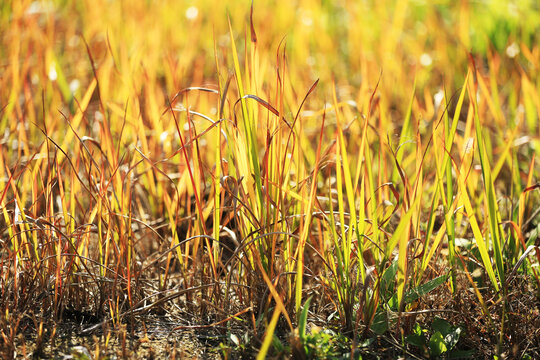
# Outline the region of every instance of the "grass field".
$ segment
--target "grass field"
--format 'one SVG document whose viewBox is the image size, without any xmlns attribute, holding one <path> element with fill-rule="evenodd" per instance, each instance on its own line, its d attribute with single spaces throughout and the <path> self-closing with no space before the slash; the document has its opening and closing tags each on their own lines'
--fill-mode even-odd
<svg viewBox="0 0 540 360">
<path fill-rule="evenodd" d="M 421 359 L 425 358 L 540 359 L 540 8 L 536 1 L 269 1 L 208 1 L 10 0 L 0 2 L 0 349 L 2 358 L 72 358 L 76 359 L 169 358 Z"/>
</svg>

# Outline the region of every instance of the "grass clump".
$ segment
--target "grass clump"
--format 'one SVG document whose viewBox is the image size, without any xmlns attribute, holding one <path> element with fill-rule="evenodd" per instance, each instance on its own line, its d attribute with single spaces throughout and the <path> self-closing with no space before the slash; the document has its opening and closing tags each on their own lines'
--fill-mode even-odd
<svg viewBox="0 0 540 360">
<path fill-rule="evenodd" d="M 38 1 L 22 0 L 0 4 L 0 126 L 3 131 L 0 152 L 0 332 L 3 358 L 71 355 L 76 358 L 205 357 L 383 358 L 414 357 L 534 358 L 540 356 L 539 261 L 539 75 L 540 51 L 535 30 L 540 16 L 535 3 L 504 4 L 510 11 L 466 2 L 430 4 L 386 1 L 353 4 L 304 2 L 300 5 L 259 2 L 250 7 L 204 1 L 189 6 L 181 2 Z"/>
</svg>

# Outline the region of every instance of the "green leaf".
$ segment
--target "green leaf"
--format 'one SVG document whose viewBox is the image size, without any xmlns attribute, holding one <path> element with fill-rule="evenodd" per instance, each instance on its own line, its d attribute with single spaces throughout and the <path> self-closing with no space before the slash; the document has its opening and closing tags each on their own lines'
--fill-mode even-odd
<svg viewBox="0 0 540 360">
<path fill-rule="evenodd" d="M 300 315 L 298 326 L 299 330 L 299 336 L 303 341 L 306 337 L 306 331 L 307 317 L 310 303 L 312 299 L 312 296 L 307 299 L 307 300 L 304 305 Z"/>
<path fill-rule="evenodd" d="M 405 303 L 411 303 L 415 301 L 421 297 L 429 293 L 441 285 L 444 284 L 448 277 L 448 275 L 442 275 L 419 286 L 413 289 L 409 290 L 406 294 L 404 299 Z"/>
<path fill-rule="evenodd" d="M 443 335 L 438 331 L 436 331 L 432 336 L 430 339 L 429 343 L 430 353 L 432 356 L 438 356 L 440 355 L 448 350 L 446 344 L 445 344 Z"/>
<path fill-rule="evenodd" d="M 380 308 L 377 311 L 373 321 L 371 325 L 371 330 L 375 332 L 376 334 L 381 335 L 387 331 L 388 329 L 388 321 L 387 317 L 386 312 Z"/>
<path fill-rule="evenodd" d="M 427 338 L 423 335 L 422 335 L 413 334 L 406 337 L 406 342 L 410 344 L 418 347 L 422 349 L 426 346 L 427 340 Z"/>
<path fill-rule="evenodd" d="M 382 289 L 386 290 L 390 290 L 389 287 L 393 284 L 395 284 L 395 278 L 397 271 L 397 261 L 393 261 L 391 265 L 385 270 L 381 278 L 381 285 L 383 286 Z"/>
<path fill-rule="evenodd" d="M 282 343 L 276 335 L 277 334 L 273 334 L 272 343 L 272 345 L 277 352 L 283 352 L 285 349 L 284 345 Z"/>
<path fill-rule="evenodd" d="M 395 309 L 397 308 L 397 300 L 396 285 L 396 281 L 395 281 L 398 268 L 398 264 L 395 260 L 384 272 L 381 278 L 380 289 L 381 296 L 385 299 L 389 299 L 388 304 L 390 308 Z"/>
<path fill-rule="evenodd" d="M 451 349 L 456 345 L 459 340 L 460 334 L 462 333 L 462 329 L 459 327 L 454 328 L 450 333 L 445 336 L 445 342 L 448 348 Z"/>
<path fill-rule="evenodd" d="M 370 346 L 375 340 L 375 339 L 373 336 L 372 338 L 368 338 L 363 341 L 362 342 L 358 344 L 358 348 L 366 348 Z"/>
<path fill-rule="evenodd" d="M 432 325 L 432 329 L 439 332 L 444 336 L 445 336 L 452 332 L 453 328 L 453 326 L 447 321 L 443 319 L 436 317 L 433 321 Z"/>
<path fill-rule="evenodd" d="M 392 310 L 397 311 L 398 305 L 399 305 L 397 299 L 397 294 L 396 292 L 388 302 L 388 305 Z"/>
<path fill-rule="evenodd" d="M 452 326 L 449 322 L 443 319 L 436 317 L 432 324 L 432 329 L 441 333 L 444 337 L 444 341 L 446 345 L 449 350 L 453 348 L 456 345 L 463 330 L 461 328 Z"/>
<path fill-rule="evenodd" d="M 417 335 L 421 335 L 423 334 L 423 330 L 419 324 L 417 323 L 416 322 L 413 328 L 413 333 Z"/>
</svg>

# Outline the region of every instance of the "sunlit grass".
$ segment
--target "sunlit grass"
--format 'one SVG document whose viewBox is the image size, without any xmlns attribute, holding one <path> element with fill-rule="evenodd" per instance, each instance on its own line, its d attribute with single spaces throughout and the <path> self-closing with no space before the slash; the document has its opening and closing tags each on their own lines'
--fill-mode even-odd
<svg viewBox="0 0 540 360">
<path fill-rule="evenodd" d="M 256 3 L 153 1 L 19 1 L 0 4 L 0 139 L 1 332 L 5 357 L 13 357 L 14 350 L 46 354 L 69 319 L 79 324 L 79 334 L 98 334 L 104 338 L 95 344 L 97 357 L 115 351 L 108 339 L 115 338 L 127 358 L 126 326 L 139 333 L 153 332 L 145 323 L 166 313 L 169 330 L 212 329 L 225 357 L 242 353 L 260 357 L 292 355 L 323 356 L 324 351 L 376 352 L 378 346 L 389 354 L 424 353 L 406 341 L 416 322 L 427 328 L 436 315 L 467 329 L 454 351 L 475 349 L 490 356 L 538 354 L 533 333 L 530 342 L 516 343 L 538 324 L 539 202 L 540 90 L 538 34 L 540 12 L 535 2 L 423 2 L 419 1 Z M 306 333 L 306 322 L 334 333 Z M 475 303 L 465 313 L 461 299 Z"/>
</svg>

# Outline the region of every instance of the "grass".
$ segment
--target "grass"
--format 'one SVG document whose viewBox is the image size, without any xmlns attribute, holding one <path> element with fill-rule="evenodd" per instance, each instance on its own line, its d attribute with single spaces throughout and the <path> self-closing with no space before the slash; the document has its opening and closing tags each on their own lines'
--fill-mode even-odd
<svg viewBox="0 0 540 360">
<path fill-rule="evenodd" d="M 410 2 L 402 1 L 269 3 L 196 2 L 20 1 L 0 4 L 0 127 L 3 131 L 0 152 L 0 348 L 3 358 L 27 357 L 124 358 L 158 357 L 225 358 L 539 358 L 540 312 L 539 246 L 540 50 L 537 33 L 540 11 L 534 2 Z"/>
</svg>

